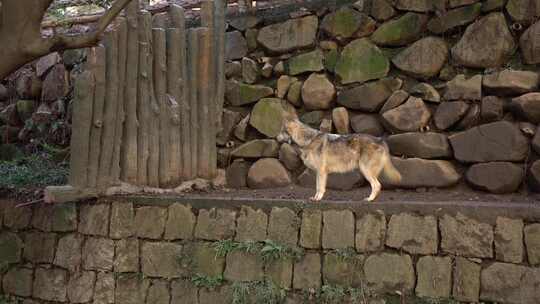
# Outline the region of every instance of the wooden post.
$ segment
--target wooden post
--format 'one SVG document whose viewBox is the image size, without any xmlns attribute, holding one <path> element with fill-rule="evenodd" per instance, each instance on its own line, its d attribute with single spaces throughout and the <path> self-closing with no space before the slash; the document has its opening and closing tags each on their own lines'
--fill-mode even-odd
<svg viewBox="0 0 540 304">
<path fill-rule="evenodd" d="M 145 27 L 147 27 L 149 34 L 150 58 L 148 58 L 148 68 L 149 76 L 148 74 L 150 89 L 149 91 L 150 95 L 150 102 L 149 107 L 150 111 L 149 124 L 149 154 L 147 170 L 148 170 L 148 185 L 154 187 L 159 187 L 159 157 L 160 153 L 159 136 L 160 136 L 159 123 L 160 107 L 158 102 L 158 98 L 154 82 L 154 61 L 155 54 L 153 45 L 154 45 L 151 19 L 151 15 L 149 13 L 147 21 L 145 17 Z"/>
<path fill-rule="evenodd" d="M 217 107 L 216 108 L 216 114 L 217 124 L 216 131 L 219 132 L 222 130 L 222 115 L 224 103 L 225 89 L 225 73 L 224 69 L 225 65 L 225 40 L 226 16 L 227 0 L 215 0 L 215 5 L 214 40 L 216 63 L 215 62 L 216 69 L 215 74 L 216 78 L 215 82 L 216 86 L 215 90 Z M 217 151 L 216 156 L 217 158 Z"/>
<path fill-rule="evenodd" d="M 103 121 L 103 112 L 105 99 L 106 81 L 106 51 L 104 46 L 98 46 L 91 49 L 87 60 L 89 67 L 92 71 L 94 75 L 95 83 L 94 100 L 90 138 L 89 158 L 88 169 L 88 188 L 96 188 L 97 182 L 101 149 L 101 144 Z"/>
<path fill-rule="evenodd" d="M 134 185 L 137 181 L 137 164 L 138 160 L 137 155 L 138 150 L 137 139 L 138 128 L 137 113 L 137 90 L 139 53 L 138 49 L 139 45 L 138 38 L 138 19 L 137 15 L 139 10 L 139 1 L 132 1 L 127 8 L 127 19 L 128 29 L 126 78 L 125 93 L 125 113 L 126 118 L 124 126 L 124 139 L 122 145 L 121 170 L 121 179 Z"/>
<path fill-rule="evenodd" d="M 199 60 L 198 33 L 198 29 L 190 29 L 188 32 L 188 60 L 189 94 L 189 105 L 190 109 L 189 113 L 190 119 L 190 128 L 189 141 L 191 160 L 191 168 L 189 178 L 193 178 L 197 176 L 198 170 L 198 150 L 199 132 L 200 130 L 198 118 L 198 64 Z M 183 144 L 188 144 L 188 140 Z"/>
<path fill-rule="evenodd" d="M 137 141 L 137 185 L 149 185 L 149 176 L 148 164 L 149 158 L 149 144 L 150 138 L 151 98 L 154 94 L 150 91 L 152 87 L 151 83 L 152 79 L 149 77 L 152 67 L 152 56 L 150 52 L 151 38 L 151 17 L 149 12 L 144 11 L 138 16 L 139 22 L 138 34 L 139 44 L 139 59 L 137 103 L 138 126 Z"/>
<path fill-rule="evenodd" d="M 153 36 L 154 67 L 154 87 L 157 101 L 160 109 L 159 122 L 159 183 L 160 187 L 164 187 L 170 183 L 169 167 L 170 163 L 169 136 L 170 131 L 169 129 L 170 125 L 169 124 L 170 118 L 166 104 L 167 104 L 167 73 L 166 50 L 166 34 L 164 29 L 160 28 L 152 28 Z"/>
<path fill-rule="evenodd" d="M 120 179 L 120 155 L 123 136 L 123 123 L 125 119 L 124 103 L 126 72 L 127 48 L 127 22 L 125 18 L 120 18 L 119 25 L 117 29 L 118 33 L 118 95 L 116 103 L 115 126 L 113 148 L 113 156 L 111 170 L 111 183 L 118 183 Z"/>
<path fill-rule="evenodd" d="M 113 153 L 116 115 L 117 108 L 118 88 L 118 31 L 110 31 L 105 34 L 106 58 L 106 88 L 104 114 L 103 127 L 101 142 L 101 150 L 97 184 L 98 188 L 103 188 L 109 185 L 111 178 L 110 174 L 111 172 Z"/>
<path fill-rule="evenodd" d="M 182 98 L 181 87 L 183 83 L 181 72 L 181 48 L 183 44 L 181 40 L 183 36 L 180 29 L 176 28 L 169 28 L 167 31 L 167 81 L 167 110 L 170 116 L 169 123 L 169 141 L 170 161 L 169 168 L 170 182 L 176 186 L 181 180 L 182 166 L 181 143 L 181 131 L 180 127 L 181 123 L 180 103 Z"/>
<path fill-rule="evenodd" d="M 94 75 L 89 71 L 85 71 L 77 77 L 74 90 L 75 94 L 73 101 L 74 102 L 73 109 L 72 125 L 71 148 L 69 184 L 77 188 L 86 188 L 88 185 L 87 171 L 89 163 L 89 150 L 91 127 L 92 123 L 93 103 L 95 85 L 94 80 Z"/>
</svg>

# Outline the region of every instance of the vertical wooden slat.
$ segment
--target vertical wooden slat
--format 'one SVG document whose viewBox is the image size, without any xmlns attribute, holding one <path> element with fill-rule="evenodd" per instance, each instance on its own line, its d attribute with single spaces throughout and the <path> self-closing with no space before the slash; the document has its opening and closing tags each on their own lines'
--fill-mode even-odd
<svg viewBox="0 0 540 304">
<path fill-rule="evenodd" d="M 137 109 L 138 122 L 137 155 L 137 183 L 140 185 L 148 185 L 148 172 L 150 129 L 150 114 L 151 96 L 154 94 L 150 92 L 152 79 L 149 78 L 152 67 L 152 56 L 150 52 L 151 38 L 151 17 L 149 12 L 145 11 L 138 16 L 139 22 L 138 34 L 139 44 L 139 59 Z"/>
<path fill-rule="evenodd" d="M 104 114 L 103 127 L 101 142 L 101 151 L 97 184 L 100 189 L 109 185 L 111 179 L 110 176 L 112 164 L 114 141 L 116 114 L 117 109 L 118 87 L 118 31 L 110 31 L 105 34 L 106 60 L 106 88 Z"/>
<path fill-rule="evenodd" d="M 95 86 L 92 125 L 91 124 L 88 172 L 88 188 L 96 188 L 99 167 L 99 163 L 101 152 L 101 142 L 105 99 L 106 81 L 106 51 L 104 46 L 98 46 L 91 49 L 87 60 L 94 75 L 95 81 Z"/>
<path fill-rule="evenodd" d="M 127 8 L 127 24 L 128 26 L 127 57 L 125 95 L 125 113 L 126 118 L 124 126 L 124 138 L 122 146 L 121 169 L 121 176 L 122 180 L 135 185 L 137 178 L 137 164 L 138 160 L 137 155 L 138 150 L 137 141 L 138 126 L 137 113 L 137 89 L 138 69 L 139 53 L 138 49 L 139 45 L 138 40 L 138 19 L 137 15 L 139 10 L 139 1 L 132 1 Z"/>
<path fill-rule="evenodd" d="M 220 132 L 222 128 L 222 116 L 225 92 L 225 73 L 224 69 L 225 65 L 225 40 L 226 16 L 227 0 L 215 0 L 214 43 L 216 48 L 214 56 L 216 57 L 216 64 L 215 79 L 216 87 L 215 92 L 217 105 L 216 110 L 217 126 L 216 131 Z"/>
<path fill-rule="evenodd" d="M 159 140 L 159 121 L 160 109 L 154 83 L 154 50 L 153 43 L 154 45 L 153 37 L 151 15 L 148 13 L 148 20 L 145 20 L 148 29 L 150 42 L 149 44 L 150 50 L 150 58 L 148 58 L 148 66 L 150 91 L 149 89 L 150 97 L 149 132 L 149 155 L 147 167 L 148 173 L 148 185 L 154 187 L 159 187 L 159 155 L 160 151 Z"/>
<path fill-rule="evenodd" d="M 167 77 L 166 46 L 166 34 L 164 29 L 160 28 L 152 28 L 153 36 L 154 67 L 154 86 L 156 98 L 159 105 L 160 112 L 159 119 L 159 182 L 160 186 L 167 186 L 170 182 L 169 168 L 170 162 L 169 139 L 169 125 L 170 117 L 166 106 Z"/>
<path fill-rule="evenodd" d="M 208 28 L 200 28 L 198 31 L 199 45 L 199 61 L 198 59 L 199 76 L 197 89 L 198 91 L 198 114 L 199 130 L 198 135 L 199 139 L 198 144 L 198 177 L 211 178 L 210 165 L 210 153 L 211 133 L 214 132 L 215 120 L 210 120 L 209 111 L 210 105 L 213 101 L 212 94 L 213 96 L 211 81 L 212 83 L 212 51 L 211 30 Z"/>
<path fill-rule="evenodd" d="M 199 56 L 198 39 L 198 29 L 190 29 L 188 32 L 188 64 L 189 86 L 189 105 L 190 109 L 189 113 L 190 119 L 190 135 L 189 133 L 190 141 L 189 141 L 191 160 L 191 170 L 189 178 L 193 178 L 197 176 L 198 152 L 199 131 L 198 110 L 198 60 Z M 187 144 L 187 140 L 186 142 L 183 144 Z"/>
<path fill-rule="evenodd" d="M 113 148 L 113 156 L 111 170 L 111 181 L 114 183 L 118 182 L 120 178 L 120 155 L 123 136 L 123 124 L 125 119 L 124 98 L 125 88 L 126 72 L 127 50 L 127 22 L 125 18 L 119 18 L 119 24 L 117 29 L 118 33 L 118 89 L 117 105 L 115 117 L 115 126 Z"/>
<path fill-rule="evenodd" d="M 170 157 L 169 172 L 171 184 L 176 185 L 180 182 L 182 169 L 181 140 L 181 132 L 180 127 L 181 121 L 179 104 L 182 97 L 180 88 L 183 81 L 181 73 L 181 52 L 180 50 L 183 45 L 181 41 L 182 36 L 179 28 L 169 28 L 167 31 L 167 72 L 167 110 L 170 116 L 169 123 L 169 145 Z"/>
<path fill-rule="evenodd" d="M 89 148 L 93 108 L 94 88 L 95 90 L 94 75 L 89 71 L 85 71 L 77 77 L 75 84 L 75 93 L 73 110 L 72 125 L 71 148 L 69 184 L 77 188 L 87 188 L 88 184 L 87 172 L 89 161 Z"/>
</svg>

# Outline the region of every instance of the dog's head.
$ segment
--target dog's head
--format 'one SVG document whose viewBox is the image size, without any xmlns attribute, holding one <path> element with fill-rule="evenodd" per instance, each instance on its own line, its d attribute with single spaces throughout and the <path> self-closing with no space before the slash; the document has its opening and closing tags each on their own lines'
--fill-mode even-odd
<svg viewBox="0 0 540 304">
<path fill-rule="evenodd" d="M 295 128 L 297 128 L 298 117 L 294 108 L 294 107 L 288 104 L 283 104 L 284 110 L 282 114 L 282 127 L 280 132 L 276 138 L 278 142 L 282 143 L 286 142 L 290 144 L 292 141 L 291 135 L 293 134 Z"/>
</svg>

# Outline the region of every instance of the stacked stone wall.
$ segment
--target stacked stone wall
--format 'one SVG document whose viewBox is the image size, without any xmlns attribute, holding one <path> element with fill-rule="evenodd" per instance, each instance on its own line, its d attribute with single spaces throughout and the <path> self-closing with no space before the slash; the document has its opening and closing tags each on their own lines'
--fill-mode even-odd
<svg viewBox="0 0 540 304">
<path fill-rule="evenodd" d="M 540 23 L 538 19 L 540 2 L 520 0 L 498 1 L 414 1 L 363 0 L 335 6 L 333 1 L 323 8 L 298 9 L 278 21 L 261 13 L 230 19 L 227 35 L 226 73 L 227 79 L 226 104 L 223 114 L 223 129 L 218 138 L 220 165 L 227 168 L 230 187 L 272 188 L 295 183 L 314 188 L 314 174 L 303 166 L 294 148 L 287 144 L 279 144 L 274 140 L 281 127 L 282 104 L 286 103 L 295 107 L 302 121 L 315 129 L 340 134 L 363 133 L 386 137 L 397 168 L 404 177 L 398 188 L 450 187 L 463 182 L 475 189 L 498 194 L 516 192 L 526 188 L 539 191 L 540 179 L 538 156 L 540 143 L 538 108 L 540 101 L 538 66 L 540 62 Z M 328 187 L 343 190 L 367 184 L 358 174 L 331 175 Z"/>
<path fill-rule="evenodd" d="M 400 204 L 375 206 L 334 204 L 304 205 L 292 202 L 230 202 L 208 199 L 200 200 L 148 199 L 134 198 L 71 204 L 16 208 L 9 202 L 1 203 L 0 260 L 0 292 L 7 303 L 169 303 L 173 304 L 268 303 L 457 303 L 465 302 L 534 303 L 540 302 L 540 269 L 540 209 L 523 206 L 498 210 L 501 215 L 493 216 L 493 207 L 482 206 L 462 212 L 452 204 L 432 210 Z"/>
</svg>

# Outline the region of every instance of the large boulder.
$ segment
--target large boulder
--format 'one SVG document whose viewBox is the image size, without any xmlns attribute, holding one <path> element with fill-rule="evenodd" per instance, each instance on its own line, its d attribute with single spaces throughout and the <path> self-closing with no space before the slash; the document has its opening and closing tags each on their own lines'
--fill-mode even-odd
<svg viewBox="0 0 540 304">
<path fill-rule="evenodd" d="M 360 186 L 364 184 L 365 180 L 362 174 L 358 170 L 354 170 L 347 173 L 333 173 L 328 175 L 327 184 L 327 189 L 344 190 L 351 190 L 356 186 Z M 311 188 L 315 188 L 316 184 L 316 174 L 310 169 L 305 169 L 303 173 L 300 174 L 298 178 L 298 182 L 301 186 Z"/>
<path fill-rule="evenodd" d="M 446 43 L 443 39 L 435 37 L 426 37 L 412 44 L 392 59 L 392 63 L 398 68 L 411 76 L 426 79 L 438 75 L 447 60 L 449 51 Z"/>
<path fill-rule="evenodd" d="M 491 162 L 489 163 L 485 163 L 472 165 L 468 170 L 466 174 L 466 179 L 473 188 L 497 194 L 511 193 L 517 191 L 522 182 L 523 174 L 523 168 L 515 164 L 507 162 Z"/>
<path fill-rule="evenodd" d="M 237 80 L 229 80 L 226 84 L 226 89 L 225 96 L 228 102 L 233 106 L 241 106 L 253 103 L 265 97 L 270 96 L 274 94 L 274 90 L 270 87 L 262 85 L 251 85 L 236 81 Z"/>
<path fill-rule="evenodd" d="M 529 147 L 528 140 L 522 133 L 519 128 L 506 120 L 497 122 L 486 124 L 449 136 L 449 139 L 454 151 L 454 157 L 461 162 L 469 163 L 474 162 L 509 161 L 518 162 L 524 160 L 528 153 Z"/>
<path fill-rule="evenodd" d="M 412 42 L 418 39 L 420 35 L 424 30 L 428 19 L 427 15 L 409 12 L 405 14 L 397 19 L 389 21 L 383 24 L 372 34 L 371 39 L 375 44 L 383 46 L 402 46 Z"/>
<path fill-rule="evenodd" d="M 390 65 L 388 58 L 383 54 L 381 50 L 367 39 L 363 38 L 361 39 L 355 40 L 348 44 L 343 50 L 340 57 L 335 66 L 335 72 L 341 81 L 342 84 L 348 84 L 356 82 L 362 83 L 370 80 L 383 78 L 389 73 Z"/>
<path fill-rule="evenodd" d="M 281 99 L 273 98 L 266 98 L 260 100 L 254 107 L 251 113 L 250 124 L 256 129 L 263 134 L 271 138 L 275 138 L 282 130 L 282 124 L 284 108 L 283 108 Z"/>
<path fill-rule="evenodd" d="M 296 19 L 292 19 L 282 23 L 274 24 L 264 27 L 259 31 L 257 39 L 258 43 L 271 52 L 280 53 L 286 53 L 297 49 L 309 47 L 315 44 L 316 37 L 318 26 L 318 18 L 315 16 L 307 16 L 305 17 Z"/>
<path fill-rule="evenodd" d="M 225 38 L 225 60 L 235 60 L 240 59 L 247 55 L 248 51 L 248 47 L 247 42 L 241 32 L 237 31 L 227 32 Z"/>
<path fill-rule="evenodd" d="M 489 68 L 498 67 L 504 64 L 513 52 L 515 44 L 513 37 L 508 28 L 504 15 L 501 13 L 491 13 L 478 21 L 468 26 L 460 41 L 451 50 L 453 59 L 459 64 L 467 67 L 476 68 Z"/>
<path fill-rule="evenodd" d="M 535 123 L 535 124 L 540 123 L 540 93 L 529 93 L 512 99 L 511 103 L 511 107 L 514 112 L 520 116 L 524 117 L 529 121 Z"/>
<path fill-rule="evenodd" d="M 466 25 L 474 21 L 479 16 L 481 12 L 482 4 L 478 3 L 473 5 L 457 8 L 449 11 L 439 16 L 433 18 L 429 21 L 427 26 L 430 31 L 436 34 L 443 34 L 453 30 L 464 25 Z"/>
<path fill-rule="evenodd" d="M 486 92 L 498 95 L 518 95 L 534 91 L 538 89 L 540 78 L 538 73 L 530 71 L 506 70 L 501 71 L 483 76 L 483 86 Z"/>
<path fill-rule="evenodd" d="M 482 75 L 476 75 L 470 78 L 466 78 L 464 74 L 460 74 L 446 84 L 446 89 L 442 97 L 446 100 L 480 100 L 482 96 Z"/>
<path fill-rule="evenodd" d="M 409 99 L 403 104 L 395 108 L 385 112 L 382 116 L 384 120 L 392 130 L 399 132 L 411 132 L 419 130 L 427 125 L 431 117 L 431 113 L 422 100 L 415 97 L 409 97 Z"/>
<path fill-rule="evenodd" d="M 310 110 L 329 109 L 336 93 L 335 87 L 325 74 L 317 74 L 315 73 L 310 75 L 303 85 L 301 92 L 302 99 L 307 109 Z"/>
<path fill-rule="evenodd" d="M 278 157 L 279 145 L 276 140 L 266 139 L 261 139 L 257 140 L 250 141 L 240 146 L 232 151 L 231 154 L 233 157 L 242 158 L 250 158 L 273 157 Z"/>
<path fill-rule="evenodd" d="M 513 21 L 517 23 L 526 24 L 536 19 L 540 14 L 540 0 L 509 0 L 506 6 L 506 10 Z"/>
<path fill-rule="evenodd" d="M 460 180 L 461 176 L 451 162 L 443 160 L 426 160 L 418 158 L 400 159 L 402 158 L 392 157 L 392 162 L 396 168 L 400 173 L 402 177 L 400 181 L 394 181 L 389 179 L 383 175 L 381 175 L 381 183 L 385 186 L 392 186 L 404 188 L 435 187 L 448 187 L 454 185 Z"/>
<path fill-rule="evenodd" d="M 250 188 L 255 189 L 278 188 L 287 186 L 291 183 L 291 179 L 288 172 L 281 163 L 277 159 L 273 158 L 265 158 L 259 160 L 252 165 L 248 172 L 247 183 Z"/>
<path fill-rule="evenodd" d="M 384 133 L 384 129 L 378 119 L 378 115 L 358 114 L 351 116 L 350 121 L 351 127 L 355 133 L 367 134 L 378 137 L 382 136 Z"/>
<path fill-rule="evenodd" d="M 315 72 L 322 71 L 324 68 L 323 60 L 324 62 L 324 55 L 322 51 L 317 49 L 317 50 L 306 53 L 301 54 L 291 58 L 288 62 L 288 69 L 290 75 L 296 75 L 301 74 L 307 72 Z"/>
<path fill-rule="evenodd" d="M 369 112 L 377 112 L 388 98 L 392 95 L 393 91 L 398 90 L 402 84 L 402 80 L 395 78 L 386 78 L 378 81 L 371 82 L 339 92 L 337 99 L 337 103 L 347 108 L 354 110 L 359 110 Z"/>
<path fill-rule="evenodd" d="M 439 105 L 434 115 L 434 122 L 436 127 L 440 130 L 445 130 L 451 127 L 461 119 L 467 112 L 469 105 L 462 101 L 455 101 L 453 102 L 444 102 Z"/>
<path fill-rule="evenodd" d="M 450 158 L 452 155 L 452 151 L 446 135 L 440 133 L 428 132 L 425 133 L 413 132 L 398 134 L 389 136 L 386 140 L 390 150 L 393 155 L 430 159 L 437 158 Z"/>
<path fill-rule="evenodd" d="M 538 21 L 532 25 L 524 32 L 520 38 L 520 47 L 524 62 L 528 64 L 536 64 L 540 63 L 540 51 L 539 53 L 537 47 L 540 43 L 540 21 Z"/>
<path fill-rule="evenodd" d="M 329 35 L 333 37 L 338 39 L 349 38 L 353 36 L 360 27 L 363 18 L 362 14 L 355 10 L 351 8 L 346 7 L 342 7 L 336 11 L 325 16 L 321 24 L 321 29 Z"/>
</svg>

